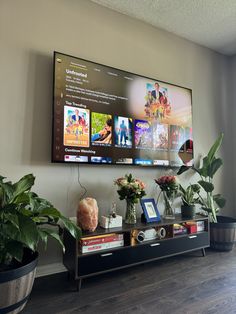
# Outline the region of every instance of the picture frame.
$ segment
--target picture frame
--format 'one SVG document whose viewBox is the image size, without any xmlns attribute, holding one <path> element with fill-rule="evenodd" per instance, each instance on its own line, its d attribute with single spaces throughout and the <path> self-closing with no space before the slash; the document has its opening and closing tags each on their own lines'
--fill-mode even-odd
<svg viewBox="0 0 236 314">
<path fill-rule="evenodd" d="M 161 217 L 157 207 L 154 199 L 152 198 L 148 199 L 141 199 L 140 201 L 142 209 L 143 209 L 144 217 L 147 223 L 156 222 L 157 222 L 161 221 Z"/>
</svg>

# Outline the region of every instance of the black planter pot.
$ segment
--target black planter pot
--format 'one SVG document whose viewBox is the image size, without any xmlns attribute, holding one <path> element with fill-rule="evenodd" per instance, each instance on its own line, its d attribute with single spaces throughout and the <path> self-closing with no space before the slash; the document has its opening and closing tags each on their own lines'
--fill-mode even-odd
<svg viewBox="0 0 236 314">
<path fill-rule="evenodd" d="M 221 216 L 217 216 L 218 223 L 210 223 L 210 247 L 215 250 L 224 251 L 230 251 L 233 249 L 235 241 L 236 241 L 236 219 L 229 217 Z"/>
<path fill-rule="evenodd" d="M 195 215 L 195 205 L 189 205 L 191 206 L 183 205 L 181 207 L 181 212 L 182 218 L 184 218 L 193 219 Z"/>
<path fill-rule="evenodd" d="M 0 314 L 16 314 L 22 311 L 27 302 L 28 299 L 31 292 L 35 276 L 36 269 L 38 258 L 38 253 L 27 250 L 24 256 L 24 260 L 21 266 L 18 267 L 11 270 L 0 272 Z"/>
</svg>

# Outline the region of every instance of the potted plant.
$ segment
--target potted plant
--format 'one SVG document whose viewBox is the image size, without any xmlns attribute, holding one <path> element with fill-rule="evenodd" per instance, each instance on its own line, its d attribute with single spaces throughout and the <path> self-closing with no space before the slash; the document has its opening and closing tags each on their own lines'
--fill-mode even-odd
<svg viewBox="0 0 236 314">
<path fill-rule="evenodd" d="M 31 291 L 34 279 L 38 256 L 37 250 L 37 246 L 40 240 L 46 244 L 49 237 L 53 238 L 59 242 L 64 249 L 63 243 L 60 237 L 60 232 L 62 229 L 59 223 L 72 234 L 72 236 L 78 239 L 81 233 L 80 229 L 64 216 L 45 199 L 38 197 L 38 195 L 31 191 L 35 178 L 31 173 L 22 177 L 17 183 L 7 182 L 4 177 L 0 176 L 0 296 L 0 313 L 19 313 L 24 307 Z"/>
<path fill-rule="evenodd" d="M 158 203 L 160 195 L 162 194 L 163 195 L 164 205 L 164 211 L 162 217 L 166 219 L 175 219 L 175 212 L 172 206 L 173 201 L 177 194 L 178 194 L 179 184 L 176 176 L 172 176 L 170 175 L 166 176 L 164 175 L 159 178 L 154 180 L 159 187 L 161 191 L 160 192 L 157 199 L 157 203 Z"/>
<path fill-rule="evenodd" d="M 200 176 L 200 180 L 198 182 L 204 192 L 203 196 L 199 192 L 199 202 L 202 206 L 203 210 L 208 213 L 210 221 L 210 237 L 211 247 L 215 249 L 220 250 L 227 251 L 232 249 L 236 238 L 236 219 L 230 217 L 220 216 L 216 216 L 220 209 L 224 207 L 226 201 L 221 194 L 214 194 L 214 188 L 213 180 L 216 173 L 223 164 L 222 158 L 216 157 L 216 153 L 217 153 L 222 143 L 223 138 L 223 134 L 222 132 L 210 149 L 207 155 L 202 159 L 202 165 L 198 167 L 194 165 L 190 167 L 185 166 L 181 166 L 178 172 L 179 175 L 188 170 L 191 169 L 195 172 Z"/>
<path fill-rule="evenodd" d="M 136 213 L 136 205 L 142 197 L 146 195 L 145 189 L 145 185 L 140 179 L 134 178 L 133 178 L 132 174 L 127 174 L 123 177 L 118 178 L 114 182 L 114 184 L 118 186 L 118 188 L 117 192 L 120 200 L 126 200 L 126 206 L 125 223 L 130 224 L 135 224 L 137 220 Z"/>
<path fill-rule="evenodd" d="M 180 183 L 179 186 L 179 194 L 181 197 L 182 202 L 181 209 L 181 214 L 183 218 L 190 218 L 190 219 L 194 218 L 195 214 L 195 204 L 199 202 L 199 197 L 198 195 L 200 191 L 200 186 L 197 184 L 191 184 L 185 189 Z"/>
</svg>

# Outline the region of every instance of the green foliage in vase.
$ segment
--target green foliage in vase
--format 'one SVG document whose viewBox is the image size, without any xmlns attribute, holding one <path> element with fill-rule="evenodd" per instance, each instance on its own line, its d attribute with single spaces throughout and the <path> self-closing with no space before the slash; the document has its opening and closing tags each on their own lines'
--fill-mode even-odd
<svg viewBox="0 0 236 314">
<path fill-rule="evenodd" d="M 35 252 L 40 240 L 43 241 L 46 248 L 47 241 L 49 237 L 53 238 L 58 241 L 64 250 L 64 245 L 60 237 L 61 223 L 70 232 L 73 237 L 79 239 L 81 235 L 81 231 L 77 226 L 64 216 L 48 201 L 40 197 L 35 193 L 30 190 L 34 184 L 35 178 L 31 173 L 21 178 L 18 182 L 14 183 L 7 181 L 6 182 L 4 177 L 0 176 L 0 271 L 12 264 L 16 261 L 21 262 L 23 257 L 24 249 L 28 248 Z"/>
<path fill-rule="evenodd" d="M 122 200 L 126 199 L 131 201 L 134 203 L 138 203 L 141 198 L 146 195 L 145 189 L 145 185 L 141 180 L 133 178 L 131 173 L 130 175 L 126 174 L 125 177 L 118 178 L 114 183 L 118 186 L 118 190 L 117 192 L 119 195 L 119 199 Z"/>
<path fill-rule="evenodd" d="M 218 169 L 222 166 L 223 162 L 221 158 L 215 156 L 219 149 L 222 143 L 223 138 L 223 134 L 222 132 L 210 149 L 207 155 L 203 158 L 201 167 L 190 166 L 192 167 L 181 166 L 177 174 L 181 174 L 187 170 L 191 169 L 199 175 L 200 179 L 198 183 L 204 191 L 205 193 L 202 197 L 200 192 L 199 195 L 199 202 L 202 206 L 203 210 L 205 210 L 209 215 L 211 222 L 217 222 L 217 214 L 220 208 L 223 208 L 226 202 L 226 201 L 221 194 L 213 194 L 215 188 L 213 183 L 213 179 Z"/>
</svg>

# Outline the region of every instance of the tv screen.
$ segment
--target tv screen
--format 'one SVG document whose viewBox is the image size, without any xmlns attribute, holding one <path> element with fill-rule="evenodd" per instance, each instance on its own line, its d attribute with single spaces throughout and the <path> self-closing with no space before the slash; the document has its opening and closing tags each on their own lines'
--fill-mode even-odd
<svg viewBox="0 0 236 314">
<path fill-rule="evenodd" d="M 120 164 L 144 166 L 179 166 L 183 164 L 191 165 L 193 158 L 191 90 L 158 80 L 146 77 L 57 52 L 54 52 L 54 88 L 52 162 L 107 164 Z"/>
</svg>

